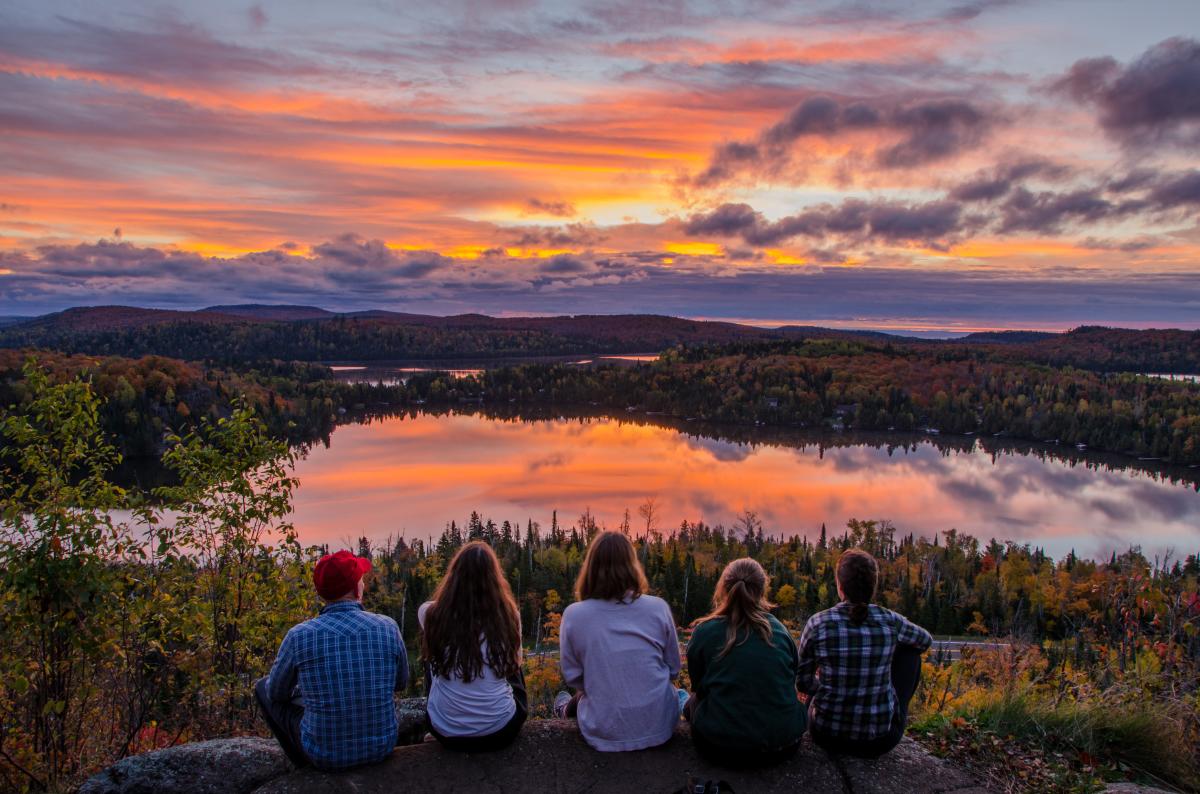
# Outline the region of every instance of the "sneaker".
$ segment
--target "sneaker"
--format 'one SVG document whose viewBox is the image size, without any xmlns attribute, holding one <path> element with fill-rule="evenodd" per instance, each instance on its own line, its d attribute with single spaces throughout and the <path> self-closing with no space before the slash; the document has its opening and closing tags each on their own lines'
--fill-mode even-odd
<svg viewBox="0 0 1200 794">
<path fill-rule="evenodd" d="M 556 694 L 553 704 L 553 712 L 558 719 L 565 719 L 567 709 L 572 697 L 569 692 L 561 691 Z"/>
<path fill-rule="evenodd" d="M 690 696 L 686 689 L 678 688 L 676 691 L 680 716 L 683 714 L 686 704 Z"/>
</svg>

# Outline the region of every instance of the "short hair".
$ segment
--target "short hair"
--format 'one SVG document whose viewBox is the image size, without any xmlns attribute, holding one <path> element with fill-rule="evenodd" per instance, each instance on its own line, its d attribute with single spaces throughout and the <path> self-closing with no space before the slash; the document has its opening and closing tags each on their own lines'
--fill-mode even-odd
<svg viewBox="0 0 1200 794">
<path fill-rule="evenodd" d="M 589 599 L 620 600 L 631 593 L 635 599 L 650 589 L 643 569 L 637 558 L 636 550 L 627 536 L 618 531 L 605 531 L 598 535 L 589 546 L 575 585 L 575 597 L 577 601 Z"/>
</svg>

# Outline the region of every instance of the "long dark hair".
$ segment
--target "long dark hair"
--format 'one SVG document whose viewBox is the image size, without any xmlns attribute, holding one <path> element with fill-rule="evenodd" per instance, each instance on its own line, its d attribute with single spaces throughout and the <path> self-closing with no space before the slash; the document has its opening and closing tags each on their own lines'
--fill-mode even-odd
<svg viewBox="0 0 1200 794">
<path fill-rule="evenodd" d="M 856 626 L 866 620 L 869 612 L 868 608 L 875 594 L 878 578 L 878 565 L 874 557 L 864 550 L 853 548 L 842 553 L 837 565 L 836 580 L 845 600 L 851 604 L 850 619 Z"/>
<path fill-rule="evenodd" d="M 757 632 L 768 645 L 772 644 L 772 628 L 768 616 L 773 605 L 766 598 L 768 577 L 761 565 L 751 558 L 740 558 L 729 563 L 722 573 L 713 598 L 713 611 L 703 618 L 701 622 L 724 616 L 727 623 L 725 643 L 717 658 L 723 657 L 736 645 L 746 641 L 751 631 Z"/>
<path fill-rule="evenodd" d="M 648 582 L 632 542 L 622 532 L 606 531 L 599 534 L 588 547 L 583 564 L 575 584 L 575 596 L 577 601 L 588 599 L 620 600 L 630 593 L 635 599 L 649 590 Z"/>
<path fill-rule="evenodd" d="M 422 633 L 422 654 L 435 675 L 448 678 L 457 674 L 465 683 L 481 676 L 485 662 L 500 677 L 506 678 L 517 675 L 520 669 L 521 634 L 519 613 L 515 599 L 494 552 L 486 543 L 477 541 L 466 544 L 454 556 L 432 598 L 433 602 L 426 611 Z M 486 639 L 487 658 L 482 657 L 481 638 Z"/>
</svg>

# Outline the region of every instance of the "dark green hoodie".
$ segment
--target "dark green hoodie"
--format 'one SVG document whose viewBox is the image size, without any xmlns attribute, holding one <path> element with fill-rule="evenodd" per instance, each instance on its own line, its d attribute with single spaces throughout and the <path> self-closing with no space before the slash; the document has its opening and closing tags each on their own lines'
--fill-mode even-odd
<svg viewBox="0 0 1200 794">
<path fill-rule="evenodd" d="M 728 653 L 718 658 L 725 643 L 727 622 L 724 618 L 714 618 L 697 626 L 686 650 L 692 689 L 699 701 L 692 716 L 692 730 L 710 743 L 734 751 L 769 752 L 781 749 L 799 741 L 807 726 L 807 711 L 797 696 L 796 683 L 798 657 L 796 644 L 786 628 L 774 616 L 768 616 L 773 631 L 770 645 L 754 630 L 742 635 Z"/>
</svg>

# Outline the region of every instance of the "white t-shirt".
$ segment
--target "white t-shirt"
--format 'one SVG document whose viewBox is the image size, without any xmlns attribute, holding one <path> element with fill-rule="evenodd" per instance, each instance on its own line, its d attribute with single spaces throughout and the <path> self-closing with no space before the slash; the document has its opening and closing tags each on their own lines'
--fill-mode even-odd
<svg viewBox="0 0 1200 794">
<path fill-rule="evenodd" d="M 445 737 L 487 736 L 499 730 L 515 715 L 516 708 L 511 685 L 487 664 L 487 642 L 481 638 L 481 651 L 485 660 L 481 675 L 465 684 L 457 674 L 449 678 L 438 675 L 433 677 L 427 704 L 428 716 L 434 728 Z M 426 612 L 434 602 L 423 603 L 416 614 L 423 630 Z"/>
</svg>

